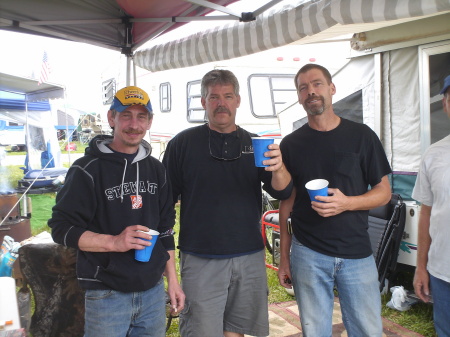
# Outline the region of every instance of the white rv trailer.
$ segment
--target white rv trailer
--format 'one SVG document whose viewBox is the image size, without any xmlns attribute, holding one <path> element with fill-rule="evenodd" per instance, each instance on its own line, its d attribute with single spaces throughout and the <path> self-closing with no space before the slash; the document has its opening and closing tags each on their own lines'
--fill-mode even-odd
<svg viewBox="0 0 450 337">
<path fill-rule="evenodd" d="M 25 138 L 26 138 L 24 126 L 22 123 L 18 123 L 13 121 L 0 120 L 0 146 L 10 146 L 12 151 L 24 151 L 26 148 L 26 142 Z"/>
<path fill-rule="evenodd" d="M 185 68 L 162 71 L 153 73 L 137 67 L 137 85 L 149 93 L 154 111 L 154 117 L 150 133 L 153 151 L 153 155 L 157 158 L 162 154 L 168 141 L 180 131 L 207 122 L 207 117 L 200 101 L 200 82 L 204 74 L 213 69 L 226 69 L 232 71 L 238 79 L 240 86 L 241 103 L 236 116 L 237 124 L 249 131 L 260 135 L 281 138 L 281 133 L 278 115 L 289 107 L 296 104 L 298 100 L 294 84 L 294 77 L 298 70 L 306 63 L 316 63 L 325 65 L 334 73 L 348 61 L 347 57 L 350 53 L 349 43 L 335 42 L 326 44 L 306 45 L 290 45 L 243 57 Z"/>
</svg>

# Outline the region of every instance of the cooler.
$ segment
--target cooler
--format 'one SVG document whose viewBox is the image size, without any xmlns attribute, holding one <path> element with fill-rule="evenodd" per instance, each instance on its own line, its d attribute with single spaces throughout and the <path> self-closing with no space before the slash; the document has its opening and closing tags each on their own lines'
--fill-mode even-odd
<svg viewBox="0 0 450 337">
<path fill-rule="evenodd" d="M 416 267 L 417 252 L 418 234 L 418 226 L 419 220 L 420 208 L 419 204 L 414 201 L 404 201 L 406 205 L 406 215 L 405 228 L 400 246 L 399 255 L 397 262 L 409 266 Z"/>
</svg>

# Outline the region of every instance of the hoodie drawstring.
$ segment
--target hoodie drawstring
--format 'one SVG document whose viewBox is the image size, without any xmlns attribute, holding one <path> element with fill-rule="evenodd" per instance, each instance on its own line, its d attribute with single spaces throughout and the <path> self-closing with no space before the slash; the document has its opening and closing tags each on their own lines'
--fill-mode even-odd
<svg viewBox="0 0 450 337">
<path fill-rule="evenodd" d="M 127 159 L 124 159 L 125 163 L 125 165 L 122 178 L 121 189 L 121 203 L 123 203 L 123 194 L 124 196 L 123 189 L 125 176 L 128 162 Z M 137 162 L 136 165 L 137 171 L 136 190 L 136 196 L 138 199 L 139 193 L 139 162 Z"/>
<path fill-rule="evenodd" d="M 123 190 L 124 180 L 127 167 L 127 164 L 128 162 L 126 158 L 124 158 L 125 164 L 125 165 L 122 178 L 121 189 L 121 203 L 123 203 L 123 194 L 124 196 Z"/>
<path fill-rule="evenodd" d="M 136 198 L 138 198 L 139 194 L 139 162 L 136 163 L 137 167 L 137 173 L 136 188 Z"/>
</svg>

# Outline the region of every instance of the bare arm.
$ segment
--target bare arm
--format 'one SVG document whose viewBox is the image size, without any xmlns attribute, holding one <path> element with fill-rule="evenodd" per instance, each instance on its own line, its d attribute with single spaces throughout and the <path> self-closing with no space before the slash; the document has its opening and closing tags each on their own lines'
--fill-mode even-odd
<svg viewBox="0 0 450 337">
<path fill-rule="evenodd" d="M 142 232 L 138 232 L 138 230 L 146 232 L 150 229 L 140 225 L 128 226 L 118 235 L 99 234 L 89 231 L 84 232 L 79 239 L 78 244 L 80 250 L 92 252 L 125 252 L 131 249 L 142 249 L 151 244 L 147 241 L 139 239 L 141 238 L 150 240 L 151 236 Z"/>
<path fill-rule="evenodd" d="M 289 289 L 293 287 L 291 285 L 287 280 L 292 280 L 290 269 L 290 252 L 292 237 L 288 232 L 287 225 L 287 220 L 290 216 L 293 206 L 295 200 L 296 192 L 295 187 L 290 197 L 286 200 L 280 201 L 279 213 L 280 235 L 280 264 L 278 270 L 278 276 L 280 284 L 284 287 Z"/>
<path fill-rule="evenodd" d="M 173 250 L 168 251 L 170 258 L 167 262 L 164 274 L 166 276 L 168 284 L 168 293 L 170 298 L 171 304 L 171 311 L 175 313 L 183 311 L 185 300 L 185 295 L 180 286 L 177 275 L 176 271 L 175 262 L 175 251 Z"/>
<path fill-rule="evenodd" d="M 416 294 L 421 300 L 425 302 L 429 302 L 430 298 L 429 279 L 429 275 L 427 269 L 428 257 L 428 253 L 430 248 L 431 242 L 431 238 L 429 233 L 430 223 L 430 219 L 432 207 L 422 204 L 419 218 L 418 233 L 418 241 L 417 260 L 415 273 L 413 282 L 414 288 Z"/>
<path fill-rule="evenodd" d="M 271 165 L 265 168 L 266 171 L 272 171 L 272 177 L 271 184 L 274 189 L 280 191 L 286 188 L 288 184 L 289 184 L 291 180 L 291 176 L 283 163 L 282 158 L 281 152 L 278 144 L 270 144 L 269 147 L 270 151 L 266 152 L 265 155 L 272 158 L 262 162 L 266 165 Z"/>
<path fill-rule="evenodd" d="M 345 211 L 367 210 L 384 205 L 390 201 L 391 197 L 391 188 L 387 176 L 384 176 L 381 181 L 370 190 L 359 196 L 345 196 L 339 189 L 329 188 L 329 194 L 334 194 L 326 197 L 320 196 L 315 198 L 318 200 L 323 201 L 323 203 L 314 201 L 312 203 L 312 207 L 320 216 L 327 217 L 334 216 Z"/>
</svg>

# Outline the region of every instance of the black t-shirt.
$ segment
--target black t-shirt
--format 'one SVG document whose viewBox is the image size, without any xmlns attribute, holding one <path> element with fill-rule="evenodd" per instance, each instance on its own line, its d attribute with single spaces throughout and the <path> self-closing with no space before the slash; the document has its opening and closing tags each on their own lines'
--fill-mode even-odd
<svg viewBox="0 0 450 337">
<path fill-rule="evenodd" d="M 118 157 L 126 159 L 128 163 L 132 163 L 135 157 L 137 156 L 138 150 L 134 153 L 130 154 L 117 151 L 113 149 L 108 145 L 105 146 L 110 149 L 113 153 L 117 155 Z"/>
<path fill-rule="evenodd" d="M 347 211 L 336 216 L 324 218 L 320 216 L 312 209 L 310 200 L 304 184 L 311 180 L 321 178 L 328 180 L 330 188 L 339 188 L 346 196 L 354 196 L 361 195 L 367 192 L 369 185 L 373 186 L 381 182 L 382 177 L 390 173 L 391 169 L 380 141 L 377 136 L 368 126 L 350 121 L 342 118 L 339 126 L 331 131 L 323 132 L 312 129 L 306 124 L 283 139 L 280 145 L 285 164 L 292 176 L 297 193 L 293 208 L 292 219 L 294 234 L 298 241 L 309 248 L 326 255 L 344 258 L 363 258 L 372 254 L 369 236 L 367 231 L 368 223 L 368 211 Z"/>
<path fill-rule="evenodd" d="M 262 209 L 262 183 L 264 189 L 275 198 L 284 199 L 290 196 L 291 186 L 278 193 L 271 188 L 271 172 L 255 166 L 253 153 L 246 151 L 251 145 L 251 134 L 240 128 L 235 132 L 228 134 L 222 134 L 209 130 L 208 125 L 201 125 L 181 132 L 169 142 L 163 160 L 170 178 L 174 197 L 181 194 L 179 249 L 184 252 L 219 257 L 249 253 L 264 249 L 260 225 Z"/>
</svg>

